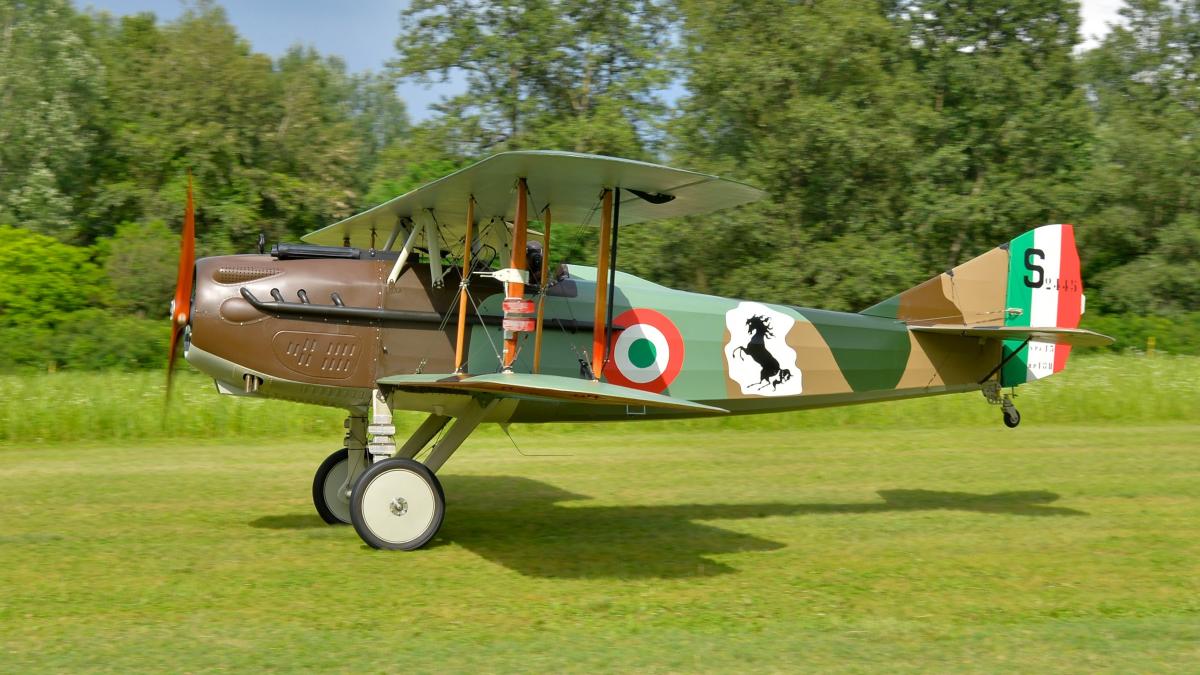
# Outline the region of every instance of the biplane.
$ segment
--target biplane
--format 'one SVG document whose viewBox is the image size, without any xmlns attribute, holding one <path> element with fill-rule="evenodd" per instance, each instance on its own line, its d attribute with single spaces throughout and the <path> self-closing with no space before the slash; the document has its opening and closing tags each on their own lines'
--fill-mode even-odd
<svg viewBox="0 0 1200 675">
<path fill-rule="evenodd" d="M 428 543 L 444 521 L 446 499 L 436 474 L 478 425 L 567 421 L 624 421 L 775 412 L 979 390 L 1002 411 L 1004 424 L 1015 428 L 1021 418 L 1006 390 L 1062 370 L 1073 347 L 1109 344 L 1112 339 L 1077 327 L 1085 306 L 1072 225 L 1045 225 L 856 314 L 677 291 L 617 270 L 621 229 L 638 223 L 676 219 L 740 206 L 764 196 L 758 188 L 709 175 L 626 159 L 559 152 L 525 151 L 498 154 L 307 236 L 301 244 L 260 245 L 258 253 L 194 259 L 194 210 L 189 188 L 168 373 L 181 336 L 185 360 L 211 377 L 222 394 L 283 399 L 346 409 L 344 443 L 317 468 L 311 489 L 317 513 L 329 524 L 349 523 L 372 548 L 410 550 Z M 553 263 L 553 227 L 566 223 L 599 228 L 595 266 Z M 397 438 L 393 412 L 419 411 L 427 417 L 407 438 Z"/>
</svg>

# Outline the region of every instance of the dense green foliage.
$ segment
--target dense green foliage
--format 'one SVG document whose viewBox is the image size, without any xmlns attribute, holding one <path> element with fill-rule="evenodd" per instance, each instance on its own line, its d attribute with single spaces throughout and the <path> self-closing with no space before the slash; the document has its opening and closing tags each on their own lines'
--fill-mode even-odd
<svg viewBox="0 0 1200 675">
<path fill-rule="evenodd" d="M 89 306 L 100 301 L 100 270 L 91 260 L 86 250 L 60 243 L 54 238 L 26 230 L 0 225 L 0 328 L 12 328 L 53 326 L 66 314 Z"/>
<path fill-rule="evenodd" d="M 678 143 L 687 163 L 742 176 L 770 191 L 770 201 L 744 213 L 700 219 L 699 235 L 685 244 L 690 253 L 669 270 L 669 282 L 834 309 L 856 310 L 971 257 L 1038 224 L 1085 219 L 1086 207 L 1080 186 L 1089 160 L 1090 118 L 1072 49 L 1078 41 L 1076 3 L 1060 0 L 1014 3 L 998 0 L 961 5 L 919 0 L 895 3 L 884 12 L 874 0 L 827 3 L 760 2 L 743 4 L 706 0 L 685 0 L 683 28 L 689 95 L 682 104 Z M 649 234 L 652 254 L 639 263 L 651 274 L 656 258 L 669 257 L 677 241 Z M 732 272 L 708 279 L 717 262 L 737 262 Z M 706 272 L 696 260 L 713 261 Z M 715 240 L 720 258 L 708 250 Z"/>
<path fill-rule="evenodd" d="M 68 242 L 86 245 L 113 233 L 121 223 L 156 219 L 179 223 L 186 168 L 195 173 L 200 237 L 209 251 L 245 250 L 263 230 L 272 238 L 297 236 L 319 223 L 358 209 L 376 153 L 406 136 L 408 123 L 402 103 L 380 75 L 351 76 L 339 60 L 296 47 L 276 61 L 253 51 L 228 22 L 222 9 L 206 1 L 193 5 L 179 20 L 163 25 L 150 14 L 121 17 L 77 13 L 66 0 L 6 0 L 0 4 L 0 23 L 7 37 L 1 48 L 0 156 L 5 169 L 0 187 L 0 221 L 42 231 Z"/>
<path fill-rule="evenodd" d="M 1200 79 L 1200 3 L 1190 0 L 1174 4 L 1157 0 L 1132 0 L 1124 13 L 1131 25 L 1114 30 L 1101 48 L 1086 55 L 1087 81 L 1096 101 L 1098 125 L 1094 172 L 1091 177 L 1090 225 L 1081 243 L 1088 251 L 1086 272 L 1104 289 L 1105 310 L 1166 313 L 1200 308 L 1200 161 L 1200 118 L 1197 113 Z"/>
<path fill-rule="evenodd" d="M 1200 354 L 1200 312 L 1186 312 L 1167 315 L 1099 315 L 1085 316 L 1081 326 L 1115 338 L 1116 342 L 1106 349 L 1113 351 L 1131 350 L 1165 352 L 1177 354 Z"/>
<path fill-rule="evenodd" d="M 587 0 L 530 0 L 523 2 L 448 0 L 416 0 L 407 4 L 397 48 L 401 57 L 393 64 L 397 74 L 428 80 L 456 69 L 467 73 L 468 91 L 444 102 L 433 125 L 450 129 L 461 151 L 474 156 L 502 149 L 549 148 L 641 158 L 649 153 L 647 129 L 656 123 L 666 109 L 654 93 L 668 84 L 670 75 L 666 65 L 669 16 L 663 0 L 614 0 L 594 3 Z"/>
<path fill-rule="evenodd" d="M 967 5 L 929 0 L 868 0 L 728 3 L 715 0 L 418 0 L 397 16 L 397 58 L 379 73 L 348 74 L 341 60 L 298 47 L 275 59 L 254 52 L 212 0 L 199 0 L 171 23 L 148 14 L 120 17 L 80 11 L 67 0 L 0 0 L 0 226 L 0 294 L 0 368 L 146 366 L 162 341 L 151 326 L 167 312 L 188 168 L 196 179 L 200 254 L 250 251 L 260 232 L 271 241 L 291 239 L 497 151 L 518 148 L 563 149 L 657 160 L 742 179 L 765 188 L 771 196 L 758 205 L 666 226 L 627 228 L 622 235 L 622 266 L 673 287 L 835 309 L 858 310 L 1042 223 L 1077 222 L 1092 325 L 1128 333 L 1103 315 L 1137 316 L 1136 347 L 1153 333 L 1166 351 L 1195 352 L 1194 320 L 1153 319 L 1200 311 L 1200 118 L 1196 114 L 1200 60 L 1200 1 L 1128 0 L 1124 19 L 1097 48 L 1079 53 L 1079 9 L 1074 0 L 984 0 Z M 470 89 L 441 103 L 430 120 L 410 125 L 401 96 L 407 83 L 463 76 Z M 553 257 L 589 263 L 596 233 L 562 224 Z M 128 349 L 106 348 L 105 316 Z M 670 103 L 672 86 L 685 94 Z"/>
</svg>

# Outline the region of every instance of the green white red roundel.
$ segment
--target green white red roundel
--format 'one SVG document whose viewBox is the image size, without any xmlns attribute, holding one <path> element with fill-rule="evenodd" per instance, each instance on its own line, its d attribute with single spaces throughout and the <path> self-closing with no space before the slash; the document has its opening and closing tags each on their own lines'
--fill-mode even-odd
<svg viewBox="0 0 1200 675">
<path fill-rule="evenodd" d="M 666 316 L 652 309 L 636 308 L 625 311 L 613 319 L 613 326 L 622 328 L 612 340 L 611 357 L 602 372 L 609 383 L 657 393 L 664 391 L 681 371 L 684 358 L 684 343 L 680 332 Z"/>
</svg>

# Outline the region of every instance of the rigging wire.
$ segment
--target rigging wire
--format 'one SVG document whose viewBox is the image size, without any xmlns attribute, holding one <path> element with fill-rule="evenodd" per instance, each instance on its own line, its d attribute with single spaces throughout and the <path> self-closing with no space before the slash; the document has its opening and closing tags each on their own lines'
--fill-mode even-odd
<svg viewBox="0 0 1200 675">
<path fill-rule="evenodd" d="M 445 424 L 439 432 L 437 433 L 432 441 L 421 448 L 411 459 L 424 463 L 427 461 L 433 450 L 443 439 L 450 429 L 451 424 Z M 421 458 L 418 460 L 418 455 Z"/>
<path fill-rule="evenodd" d="M 483 326 L 484 330 L 482 331 L 487 338 L 498 361 L 503 361 L 502 356 L 500 352 L 496 347 L 495 343 L 492 339 L 491 332 L 487 330 L 487 326 L 484 322 L 483 316 L 472 294 L 468 290 L 466 294 L 472 305 Z"/>
<path fill-rule="evenodd" d="M 525 457 L 570 457 L 575 455 L 568 453 L 527 453 L 521 450 L 519 446 L 508 430 L 509 424 L 501 424 L 500 427 L 503 432 L 509 439 L 517 453 Z"/>
</svg>

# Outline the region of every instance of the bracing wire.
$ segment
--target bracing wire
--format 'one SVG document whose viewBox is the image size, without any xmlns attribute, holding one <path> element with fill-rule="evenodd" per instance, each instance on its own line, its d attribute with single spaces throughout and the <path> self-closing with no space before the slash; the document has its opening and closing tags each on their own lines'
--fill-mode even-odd
<svg viewBox="0 0 1200 675">
<path fill-rule="evenodd" d="M 413 457 L 414 460 L 421 456 L 420 462 L 424 463 L 432 453 L 433 449 L 440 443 L 448 432 L 451 425 L 446 424 L 435 436 L 431 442 L 421 448 Z"/>
<path fill-rule="evenodd" d="M 527 453 L 521 450 L 519 446 L 508 430 L 509 425 L 503 423 L 500 427 L 512 444 L 517 453 L 525 457 L 569 457 L 574 455 L 567 453 Z"/>
<path fill-rule="evenodd" d="M 483 326 L 484 330 L 482 331 L 487 338 L 498 361 L 502 361 L 503 358 L 500 352 L 497 348 L 487 327 L 483 322 L 483 316 L 472 294 L 468 290 L 466 294 Z"/>
</svg>

